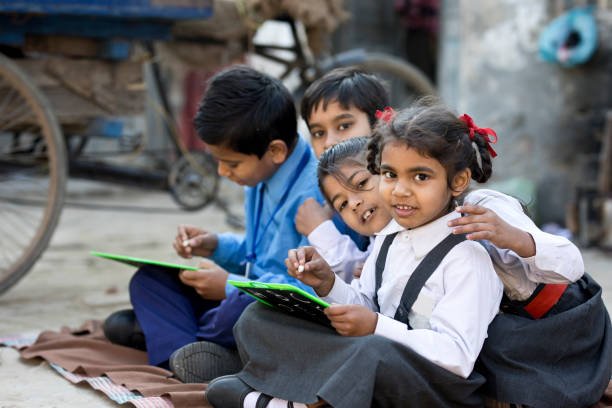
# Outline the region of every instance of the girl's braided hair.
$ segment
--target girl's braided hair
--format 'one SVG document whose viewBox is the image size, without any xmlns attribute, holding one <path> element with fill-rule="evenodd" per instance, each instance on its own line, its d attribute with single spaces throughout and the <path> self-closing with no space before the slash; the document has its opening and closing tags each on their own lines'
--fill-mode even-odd
<svg viewBox="0 0 612 408">
<path fill-rule="evenodd" d="M 492 175 L 492 162 L 487 140 L 479 133 L 474 133 L 474 138 L 470 139 L 468 126 L 451 111 L 433 98 L 423 98 L 408 108 L 397 112 L 387 120 L 379 120 L 375 126 L 371 140 L 368 146 L 367 163 L 368 170 L 374 174 L 380 174 L 380 167 L 381 153 L 385 145 L 390 142 L 397 141 L 403 143 L 405 147 L 414 149 L 425 156 L 438 160 L 447 171 L 447 185 L 452 189 L 452 181 L 458 172 L 469 167 L 471 171 L 471 176 L 477 183 L 485 183 Z"/>
</svg>

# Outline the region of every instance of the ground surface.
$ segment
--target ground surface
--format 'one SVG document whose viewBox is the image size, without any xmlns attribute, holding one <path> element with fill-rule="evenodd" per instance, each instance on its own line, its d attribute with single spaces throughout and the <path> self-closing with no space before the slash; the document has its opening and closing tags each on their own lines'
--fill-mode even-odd
<svg viewBox="0 0 612 408">
<path fill-rule="evenodd" d="M 94 210 L 67 205 L 49 248 L 26 277 L 8 292 L 0 296 L 0 336 L 49 329 L 56 330 L 63 326 L 76 327 L 88 319 L 102 319 L 115 310 L 128 306 L 127 285 L 133 269 L 116 263 L 95 258 L 89 255 L 90 250 L 122 253 L 169 261 L 179 261 L 170 245 L 179 223 L 190 223 L 207 227 L 211 230 L 228 230 L 225 214 L 213 205 L 197 212 L 189 213 L 178 210 L 168 195 L 162 192 L 149 192 L 91 183 L 79 183 L 71 181 L 68 201 L 74 203 L 96 203 L 106 205 L 127 205 L 141 207 L 138 211 Z M 65 407 L 114 407 L 118 406 L 86 385 L 74 386 L 58 375 L 45 363 L 20 360 L 16 351 L 0 347 L 0 408 Z M 604 285 L 604 297 L 609 310 L 612 306 L 612 256 L 596 250 L 584 250 L 587 270 Z M 221 196 L 232 202 L 233 211 L 240 211 L 240 191 L 225 184 Z M 168 212 L 150 212 L 143 208 L 168 208 Z"/>
</svg>

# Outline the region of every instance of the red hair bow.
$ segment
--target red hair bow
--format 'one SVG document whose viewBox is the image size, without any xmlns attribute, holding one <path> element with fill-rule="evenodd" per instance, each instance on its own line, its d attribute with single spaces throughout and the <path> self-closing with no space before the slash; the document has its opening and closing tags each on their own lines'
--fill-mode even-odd
<svg viewBox="0 0 612 408">
<path fill-rule="evenodd" d="M 385 122 L 385 123 L 389 123 L 393 118 L 395 116 L 395 112 L 392 107 L 386 106 L 383 111 L 380 110 L 376 110 L 375 115 L 376 118 Z"/>
<path fill-rule="evenodd" d="M 474 140 L 474 134 L 477 133 L 481 135 L 484 139 L 486 143 L 488 151 L 493 159 L 497 154 L 494 150 L 491 145 L 497 143 L 498 138 L 495 131 L 490 128 L 481 128 L 476 125 L 471 117 L 467 114 L 463 114 L 458 118 L 466 124 L 469 130 L 469 134 L 470 140 Z"/>
</svg>

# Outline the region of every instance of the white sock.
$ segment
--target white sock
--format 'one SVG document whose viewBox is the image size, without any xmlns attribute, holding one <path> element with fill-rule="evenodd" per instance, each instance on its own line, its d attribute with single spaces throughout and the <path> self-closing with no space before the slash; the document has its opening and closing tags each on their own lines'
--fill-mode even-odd
<svg viewBox="0 0 612 408">
<path fill-rule="evenodd" d="M 258 399 L 262 392 L 254 391 L 247 394 L 244 400 L 243 408 L 255 408 Z M 288 402 L 289 401 L 277 398 L 273 398 L 268 404 L 265 408 L 288 408 Z M 293 405 L 294 408 L 307 408 L 307 404 L 298 403 L 294 402 Z"/>
<path fill-rule="evenodd" d="M 256 407 L 256 403 L 258 399 L 261 394 L 261 392 L 255 391 L 248 393 L 244 400 L 243 407 L 246 408 L 254 408 Z"/>
<path fill-rule="evenodd" d="M 288 401 L 286 400 L 280 399 L 278 398 L 274 398 L 268 403 L 267 408 L 288 408 Z M 293 405 L 294 408 L 307 408 L 306 404 L 298 403 L 294 402 Z"/>
</svg>

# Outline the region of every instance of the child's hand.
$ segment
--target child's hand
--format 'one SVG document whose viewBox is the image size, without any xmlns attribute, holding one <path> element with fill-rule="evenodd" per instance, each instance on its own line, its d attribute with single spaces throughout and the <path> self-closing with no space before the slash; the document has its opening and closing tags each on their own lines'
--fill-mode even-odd
<svg viewBox="0 0 612 408">
<path fill-rule="evenodd" d="M 206 299 L 213 300 L 221 300 L 226 297 L 225 288 L 229 273 L 212 261 L 210 260 L 203 260 L 198 266 L 199 270 L 196 271 L 186 270 L 181 271 L 178 278 L 186 285 L 193 287 L 199 295 Z"/>
<path fill-rule="evenodd" d="M 218 239 L 216 234 L 208 232 L 200 228 L 187 225 L 179 225 L 177 235 L 173 243 L 173 247 L 178 255 L 184 258 L 190 258 L 194 255 L 198 256 L 207 257 L 211 256 L 218 244 Z"/>
<path fill-rule="evenodd" d="M 326 205 L 322 205 L 312 198 L 307 198 L 298 210 L 295 218 L 296 230 L 306 237 L 317 227 L 325 221 L 331 219 L 334 211 Z"/>
<path fill-rule="evenodd" d="M 476 205 L 464 205 L 456 208 L 456 211 L 467 215 L 454 219 L 448 222 L 448 226 L 453 228 L 453 233 L 458 234 L 467 234 L 467 239 L 472 240 L 487 240 L 500 249 L 509 249 L 514 251 L 520 256 L 524 258 L 534 256 L 536 252 L 535 243 L 531 235 L 527 232 L 514 227 L 506 222 L 493 211 L 484 207 Z"/>
<path fill-rule="evenodd" d="M 330 320 L 332 325 L 338 333 L 344 336 L 362 336 L 372 334 L 375 332 L 378 316 L 376 313 L 362 305 L 352 305 L 354 304 L 342 305 L 334 304 L 325 309 L 324 312 Z"/>
<path fill-rule="evenodd" d="M 306 246 L 296 249 L 288 250 L 288 257 L 285 261 L 289 275 L 293 276 L 314 289 L 319 296 L 326 296 L 332 288 L 335 279 L 335 275 L 331 268 L 313 247 Z"/>
</svg>

